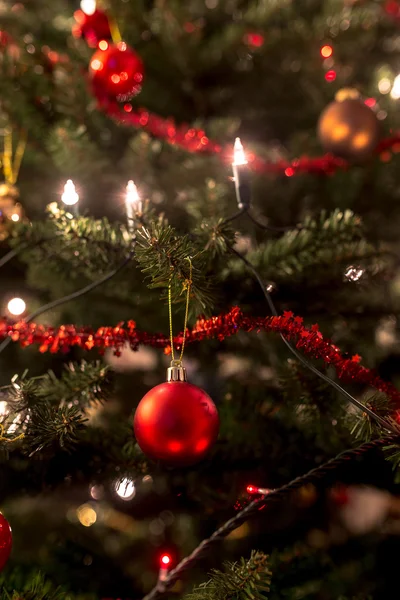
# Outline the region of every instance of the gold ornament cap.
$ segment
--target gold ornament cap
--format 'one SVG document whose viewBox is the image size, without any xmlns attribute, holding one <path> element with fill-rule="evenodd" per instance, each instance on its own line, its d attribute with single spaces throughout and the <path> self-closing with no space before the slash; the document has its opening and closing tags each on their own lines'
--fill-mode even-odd
<svg viewBox="0 0 400 600">
<path fill-rule="evenodd" d="M 358 99 L 362 98 L 360 93 L 357 89 L 347 87 L 349 88 L 343 88 L 337 91 L 335 95 L 335 100 L 338 102 L 343 102 L 344 100 L 351 99 Z"/>
<path fill-rule="evenodd" d="M 172 360 L 170 366 L 167 370 L 167 382 L 186 382 L 187 378 L 186 373 L 186 369 L 182 366 L 182 362 L 179 360 Z"/>
</svg>

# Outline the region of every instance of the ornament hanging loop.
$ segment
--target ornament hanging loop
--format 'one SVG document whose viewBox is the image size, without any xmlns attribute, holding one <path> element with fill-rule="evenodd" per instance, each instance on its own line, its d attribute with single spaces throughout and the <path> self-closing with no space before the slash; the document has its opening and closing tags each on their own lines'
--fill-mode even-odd
<svg viewBox="0 0 400 600">
<path fill-rule="evenodd" d="M 3 173 L 5 181 L 9 186 L 15 186 L 21 165 L 22 159 L 26 149 L 27 137 L 26 131 L 22 130 L 20 136 L 13 158 L 13 134 L 12 129 L 6 131 L 4 138 L 4 146 L 2 156 L 2 161 Z"/>
<path fill-rule="evenodd" d="M 186 300 L 184 324 L 182 339 L 182 344 L 179 359 L 175 358 L 173 333 L 172 312 L 172 290 L 171 279 L 168 288 L 169 327 L 170 331 L 171 359 L 171 364 L 167 371 L 167 381 L 186 381 L 186 370 L 182 365 L 182 361 L 184 352 L 186 336 L 189 309 L 190 295 L 192 283 L 192 261 L 188 256 L 189 266 L 189 278 L 185 280 L 183 287 L 183 291 L 186 290 Z"/>
</svg>

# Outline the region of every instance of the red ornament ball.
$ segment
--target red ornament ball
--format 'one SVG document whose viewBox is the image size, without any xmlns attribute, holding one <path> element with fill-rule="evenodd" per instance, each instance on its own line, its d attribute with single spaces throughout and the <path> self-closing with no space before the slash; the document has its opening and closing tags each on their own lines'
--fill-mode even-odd
<svg viewBox="0 0 400 600">
<path fill-rule="evenodd" d="M 98 44 L 101 40 L 107 40 L 111 39 L 111 34 L 108 17 L 104 11 L 96 9 L 92 14 L 87 14 L 81 10 L 75 11 L 74 16 L 76 23 L 72 30 L 74 37 L 83 37 L 86 41 L 89 47 L 96 48 Z"/>
<path fill-rule="evenodd" d="M 187 382 L 176 381 L 162 383 L 149 391 L 143 398 L 137 408 L 134 419 L 134 432 L 138 443 L 143 452 L 149 457 L 155 460 L 160 460 L 172 466 L 186 466 L 194 464 L 202 460 L 217 439 L 219 430 L 219 418 L 216 406 L 206 392 L 200 388 Z"/>
<path fill-rule="evenodd" d="M 10 526 L 8 522 L 0 512 L 0 571 L 2 571 L 8 560 L 11 552 L 12 546 L 12 535 Z"/>
<path fill-rule="evenodd" d="M 90 62 L 90 75 L 95 95 L 100 99 L 107 98 L 122 101 L 127 100 L 141 91 L 141 86 L 143 79 L 144 70 L 143 63 L 139 55 L 124 42 L 116 44 L 109 44 L 104 41 L 100 43 L 100 47 L 94 54 Z"/>
</svg>

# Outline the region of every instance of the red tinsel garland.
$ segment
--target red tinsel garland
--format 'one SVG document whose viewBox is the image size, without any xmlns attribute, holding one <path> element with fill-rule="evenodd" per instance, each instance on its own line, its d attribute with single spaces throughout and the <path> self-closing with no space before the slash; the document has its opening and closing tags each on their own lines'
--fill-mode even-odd
<svg viewBox="0 0 400 600">
<path fill-rule="evenodd" d="M 145 109 L 134 109 L 131 103 L 126 103 L 123 107 L 116 102 L 108 101 L 106 102 L 99 102 L 99 106 L 106 114 L 122 124 L 144 129 L 153 136 L 193 153 L 215 154 L 220 156 L 222 161 L 226 164 L 232 163 L 232 145 L 224 146 L 209 138 L 204 130 L 182 125 L 178 126 L 172 118 L 163 118 Z M 318 174 L 319 173 L 330 174 L 340 169 L 345 169 L 351 166 L 348 162 L 331 154 L 311 158 L 305 156 L 288 161 L 283 160 L 273 163 L 257 156 L 250 152 L 246 154 L 250 168 L 256 172 L 280 174 L 290 177 L 302 173 Z M 376 155 L 391 150 L 396 152 L 400 150 L 400 131 L 389 138 L 383 139 L 376 149 Z"/>
<path fill-rule="evenodd" d="M 200 318 L 192 329 L 188 329 L 186 339 L 187 343 L 213 338 L 217 338 L 221 341 L 225 338 L 236 334 L 240 329 L 247 332 L 254 331 L 278 332 L 293 342 L 297 349 L 310 356 L 321 359 L 327 364 L 335 367 L 339 380 L 352 381 L 369 385 L 385 393 L 396 401 L 400 401 L 400 392 L 391 384 L 382 380 L 374 371 L 360 365 L 361 357 L 357 355 L 347 359 L 341 355 L 339 348 L 330 341 L 324 339 L 317 324 L 308 329 L 303 324 L 303 318 L 294 316 L 292 312 L 285 312 L 281 317 L 246 317 L 238 307 L 234 307 L 226 314 L 212 317 L 208 319 Z M 77 327 L 73 325 L 62 325 L 56 328 L 22 321 L 10 324 L 4 317 L 0 323 L 0 340 L 10 337 L 13 341 L 17 341 L 24 347 L 37 343 L 41 352 L 67 352 L 73 345 L 88 350 L 96 348 L 102 352 L 107 348 L 114 348 L 117 355 L 127 342 L 134 351 L 142 344 L 165 349 L 166 354 L 170 352 L 170 342 L 168 336 L 161 334 L 154 334 L 137 330 L 135 321 L 129 321 L 125 327 L 121 323 L 114 327 L 101 327 L 96 330 L 86 327 Z M 182 333 L 174 338 L 174 342 L 178 349 L 182 343 Z"/>
</svg>

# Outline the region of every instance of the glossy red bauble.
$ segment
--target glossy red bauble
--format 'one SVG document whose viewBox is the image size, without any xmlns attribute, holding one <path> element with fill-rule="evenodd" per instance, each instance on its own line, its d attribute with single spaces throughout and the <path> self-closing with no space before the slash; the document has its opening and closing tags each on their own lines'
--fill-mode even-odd
<svg viewBox="0 0 400 600">
<path fill-rule="evenodd" d="M 72 30 L 73 35 L 76 37 L 83 37 L 91 48 L 96 48 L 100 40 L 107 40 L 111 39 L 111 34 L 108 17 L 104 11 L 96 9 L 93 14 L 87 14 L 81 10 L 75 11 L 74 16 L 76 23 Z"/>
<path fill-rule="evenodd" d="M 142 60 L 134 50 L 128 47 L 124 41 L 117 44 L 109 44 L 102 42 L 100 47 L 94 54 L 90 62 L 90 76 L 95 94 L 100 99 L 105 98 L 116 99 L 121 101 L 125 101 L 140 92 L 143 79 L 144 68 Z"/>
<path fill-rule="evenodd" d="M 11 552 L 12 546 L 12 535 L 10 526 L 8 522 L 0 512 L 0 571 L 2 571 L 8 560 Z"/>
<path fill-rule="evenodd" d="M 134 419 L 134 430 L 137 442 L 144 453 L 149 457 L 155 460 L 160 460 L 172 466 L 187 466 L 198 462 L 203 459 L 218 437 L 219 425 L 218 413 L 215 405 L 207 393 L 198 387 L 189 383 L 177 381 L 163 383 L 150 390 L 143 398 L 137 408 Z"/>
</svg>

